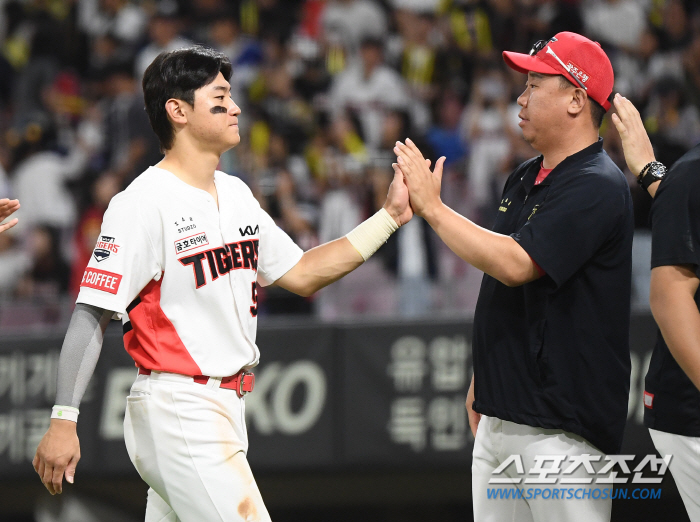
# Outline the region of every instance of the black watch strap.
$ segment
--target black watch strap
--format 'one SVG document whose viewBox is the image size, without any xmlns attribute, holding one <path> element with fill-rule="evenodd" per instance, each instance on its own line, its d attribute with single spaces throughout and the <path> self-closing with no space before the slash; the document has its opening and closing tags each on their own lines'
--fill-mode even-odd
<svg viewBox="0 0 700 522">
<path fill-rule="evenodd" d="M 644 166 L 638 178 L 638 182 L 644 190 L 648 189 L 650 185 L 657 181 L 662 180 L 666 173 L 666 167 L 661 162 L 653 161 Z"/>
</svg>

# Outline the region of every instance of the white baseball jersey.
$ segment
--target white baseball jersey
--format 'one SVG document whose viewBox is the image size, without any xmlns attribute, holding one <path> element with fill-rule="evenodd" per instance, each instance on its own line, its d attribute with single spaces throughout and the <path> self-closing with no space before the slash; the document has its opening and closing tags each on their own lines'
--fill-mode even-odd
<svg viewBox="0 0 700 522">
<path fill-rule="evenodd" d="M 260 206 L 247 186 L 239 179 L 217 171 L 215 177 L 219 206 L 210 194 L 187 184 L 168 171 L 153 166 L 142 174 L 124 191 L 113 198 L 105 214 L 99 239 L 83 277 L 77 301 L 122 314 L 125 347 L 138 366 L 146 369 L 190 375 L 227 376 L 257 364 L 260 355 L 256 345 L 257 309 L 256 281 L 264 286 L 273 283 L 293 267 L 304 253 Z"/>
</svg>

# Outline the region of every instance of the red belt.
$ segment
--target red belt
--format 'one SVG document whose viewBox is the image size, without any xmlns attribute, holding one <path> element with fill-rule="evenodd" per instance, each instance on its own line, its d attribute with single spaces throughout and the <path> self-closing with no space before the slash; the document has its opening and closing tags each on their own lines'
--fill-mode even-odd
<svg viewBox="0 0 700 522">
<path fill-rule="evenodd" d="M 245 370 L 241 370 L 235 375 L 221 378 L 220 388 L 235 390 L 238 396 L 241 397 L 253 391 L 255 382 L 255 377 L 253 373 Z M 200 375 L 194 375 L 193 378 L 195 383 L 206 385 L 211 377 Z M 139 368 L 138 373 L 142 375 L 151 375 L 151 370 Z"/>
</svg>

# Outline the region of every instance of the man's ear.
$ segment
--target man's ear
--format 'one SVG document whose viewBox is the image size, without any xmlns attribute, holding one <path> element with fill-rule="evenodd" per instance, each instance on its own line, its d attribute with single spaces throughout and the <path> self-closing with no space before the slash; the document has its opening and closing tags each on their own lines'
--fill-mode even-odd
<svg viewBox="0 0 700 522">
<path fill-rule="evenodd" d="M 583 89 L 579 88 L 575 88 L 573 91 L 568 109 L 568 113 L 573 116 L 576 116 L 581 113 L 588 102 L 588 97 L 586 93 Z"/>
<path fill-rule="evenodd" d="M 186 103 L 181 100 L 171 98 L 166 101 L 165 105 L 165 109 L 171 121 L 175 124 L 184 125 L 187 121 L 187 110 Z"/>
</svg>

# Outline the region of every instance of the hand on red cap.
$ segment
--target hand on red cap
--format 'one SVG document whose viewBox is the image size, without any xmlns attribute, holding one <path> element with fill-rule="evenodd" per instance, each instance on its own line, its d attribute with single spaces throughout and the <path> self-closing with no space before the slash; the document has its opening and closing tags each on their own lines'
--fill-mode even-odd
<svg viewBox="0 0 700 522">
<path fill-rule="evenodd" d="M 612 120 L 621 138 L 625 159 L 629 169 L 635 176 L 639 175 L 644 166 L 650 162 L 655 161 L 655 155 L 650 141 L 645 129 L 640 115 L 638 111 L 632 103 L 618 93 L 613 100 L 617 113 L 612 115 Z"/>
</svg>

